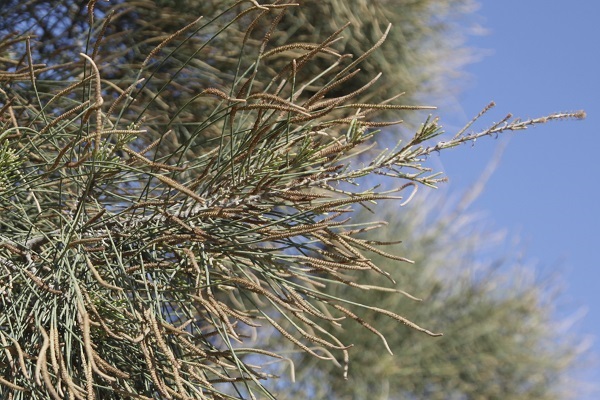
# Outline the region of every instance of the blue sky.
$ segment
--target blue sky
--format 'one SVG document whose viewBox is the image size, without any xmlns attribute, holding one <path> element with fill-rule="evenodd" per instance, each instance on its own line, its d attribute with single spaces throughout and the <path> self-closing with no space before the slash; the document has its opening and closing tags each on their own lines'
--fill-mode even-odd
<svg viewBox="0 0 600 400">
<path fill-rule="evenodd" d="M 481 60 L 467 67 L 470 76 L 455 104 L 438 110 L 446 121 L 446 130 L 452 132 L 467 122 L 491 100 L 498 105 L 487 117 L 487 122 L 498 121 L 509 112 L 523 118 L 542 116 L 549 113 L 585 109 L 588 117 L 582 121 L 555 122 L 504 136 L 497 140 L 480 140 L 473 146 L 464 146 L 441 155 L 441 162 L 450 180 L 449 189 L 454 192 L 464 189 L 474 182 L 486 165 L 501 141 L 507 143 L 501 163 L 473 208 L 485 212 L 497 228 L 506 228 L 511 234 L 519 236 L 526 249 L 527 256 L 542 274 L 560 273 L 564 283 L 560 312 L 564 317 L 585 309 L 585 314 L 573 328 L 578 334 L 597 337 L 592 349 L 599 362 L 585 373 L 585 379 L 600 383 L 600 198 L 597 180 L 600 176 L 600 66 L 600 21 L 600 2 L 592 1 L 565 2 L 556 0 L 504 1 L 482 0 L 475 20 L 489 31 L 484 35 L 470 38 L 467 44 L 486 53 Z"/>
</svg>

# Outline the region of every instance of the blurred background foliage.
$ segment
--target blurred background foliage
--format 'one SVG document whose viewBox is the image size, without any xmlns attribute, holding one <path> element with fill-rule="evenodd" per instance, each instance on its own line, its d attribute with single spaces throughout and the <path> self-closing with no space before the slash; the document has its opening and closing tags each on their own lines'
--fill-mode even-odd
<svg viewBox="0 0 600 400">
<path fill-rule="evenodd" d="M 294 358 L 296 384 L 291 383 L 289 369 L 279 371 L 283 381 L 273 381 L 282 399 L 313 398 L 354 399 L 564 399 L 575 398 L 586 391 L 573 378 L 574 367 L 584 368 L 583 355 L 590 344 L 568 331 L 572 325 L 555 319 L 562 302 L 559 276 L 536 276 L 534 265 L 529 264 L 520 244 L 500 231 L 491 228 L 483 215 L 469 211 L 468 207 L 483 184 L 483 180 L 457 202 L 438 192 L 418 197 L 403 214 L 390 210 L 378 213 L 382 220 L 390 223 L 372 239 L 404 238 L 401 251 L 415 261 L 415 265 L 401 266 L 374 254 L 374 261 L 391 273 L 399 289 L 409 290 L 418 300 L 393 293 L 354 290 L 350 287 L 337 286 L 331 289 L 334 296 L 346 298 L 359 304 L 375 304 L 381 308 L 402 314 L 413 321 L 428 321 L 428 326 L 445 333 L 443 337 L 425 339 L 414 330 L 388 322 L 384 315 L 370 315 L 353 306 L 349 308 L 376 327 L 385 338 L 393 355 L 385 351 L 380 339 L 367 330 L 345 324 L 331 331 L 345 343 L 353 343 L 347 381 L 342 379 L 341 367 L 298 354 Z M 375 285 L 384 285 L 383 279 L 376 277 L 368 280 Z"/>
<path fill-rule="evenodd" d="M 139 118 L 140 111 L 149 112 L 153 109 L 170 116 L 177 112 L 177 118 L 166 121 L 154 116 L 151 123 L 157 126 L 174 125 L 179 130 L 186 129 L 176 122 L 188 123 L 199 119 L 211 107 L 206 99 L 195 97 L 193 107 L 185 107 L 192 98 L 209 86 L 229 91 L 245 66 L 253 62 L 251 52 L 244 55 L 244 39 L 259 45 L 271 25 L 263 19 L 247 35 L 246 28 L 256 16 L 247 14 L 234 20 L 246 3 L 229 1 L 119 0 L 94 2 L 96 23 L 111 14 L 111 22 L 106 25 L 95 23 L 91 31 L 86 1 L 31 0 L 27 1 L 8 0 L 2 3 L 3 18 L 0 22 L 0 32 L 29 34 L 37 37 L 32 49 L 35 59 L 52 60 L 52 64 L 66 64 L 70 67 L 52 69 L 39 77 L 48 84 L 81 74 L 83 70 L 72 66 L 82 48 L 94 49 L 103 78 L 117 84 L 133 84 L 130 71 L 138 69 L 156 45 L 200 16 L 204 17 L 194 28 L 202 29 L 202 34 L 194 35 L 194 29 L 185 32 L 186 41 L 173 41 L 162 48 L 161 55 L 171 55 L 153 65 L 152 79 L 144 83 L 144 90 L 136 96 L 136 103 L 145 105 L 130 110 Z M 348 94 L 364 86 L 380 72 L 382 77 L 373 90 L 364 91 L 356 102 L 378 103 L 404 92 L 395 103 L 410 104 L 417 99 L 447 98 L 454 91 L 464 65 L 473 60 L 473 52 L 463 46 L 465 35 L 469 32 L 467 18 L 477 6 L 473 0 L 388 0 L 316 1 L 300 1 L 301 6 L 287 8 L 270 37 L 265 52 L 295 42 L 308 46 L 320 43 L 346 24 L 351 24 L 336 41 L 331 51 L 345 55 L 337 69 L 324 54 L 313 60 L 299 72 L 298 80 L 321 76 L 326 69 L 338 72 L 354 59 L 365 53 L 384 36 L 388 24 L 394 24 L 381 47 L 361 62 L 360 69 L 364 72 L 329 92 L 331 97 Z M 256 70 L 254 85 L 267 85 L 273 76 L 285 69 L 290 57 L 297 57 L 306 51 L 306 47 L 287 49 L 274 54 Z M 304 91 L 308 96 L 319 90 L 326 79 L 316 79 Z M 105 28 L 103 43 L 94 43 L 93 39 Z M 222 29 L 226 30 L 206 43 L 205 39 Z M 175 132 L 184 136 L 190 132 Z M 398 119 L 399 111 L 393 114 Z"/>
<path fill-rule="evenodd" d="M 294 42 L 309 44 L 319 43 L 346 24 L 350 26 L 334 47 L 356 57 L 363 54 L 381 39 L 389 23 L 394 25 L 381 48 L 360 64 L 365 73 L 352 81 L 352 85 L 338 89 L 346 93 L 364 86 L 375 74 L 382 73 L 386 83 L 365 95 L 374 103 L 404 92 L 407 99 L 425 95 L 447 95 L 451 83 L 462 74 L 461 67 L 472 60 L 473 51 L 464 47 L 464 40 L 474 24 L 468 18 L 477 9 L 475 0 L 330 0 L 324 1 L 302 0 L 299 7 L 290 7 L 279 23 L 268 45 L 275 47 Z M 125 74 L 131 66 L 142 62 L 156 44 L 200 16 L 204 16 L 204 23 L 223 12 L 231 17 L 238 14 L 243 4 L 229 8 L 235 2 L 229 1 L 127 0 L 95 1 L 96 19 L 102 18 L 113 11 L 113 23 L 108 26 L 104 42 L 110 49 L 110 54 L 104 54 L 103 75 L 114 79 Z M 3 18 L 0 22 L 0 31 L 6 33 L 15 31 L 36 35 L 39 40 L 34 50 L 42 57 L 61 63 L 72 61 L 77 55 L 89 26 L 86 1 L 19 0 L 5 0 L 2 6 Z M 233 22 L 226 35 L 219 37 L 210 44 L 208 53 L 196 53 L 202 37 L 164 47 L 165 54 L 177 48 L 177 57 L 168 61 L 173 64 L 194 56 L 194 79 L 188 82 L 191 86 L 230 82 L 236 69 L 240 48 L 250 16 Z M 315 77 L 330 65 L 327 61 L 312 63 L 306 74 Z M 269 26 L 262 24 L 253 31 L 253 40 L 260 40 Z M 275 70 L 282 67 L 287 61 L 269 60 L 269 67 Z M 164 71 L 175 72 L 176 65 L 169 64 L 162 66 Z M 217 22 L 211 29 L 216 30 L 224 27 Z M 157 85 L 162 80 L 154 78 Z"/>
</svg>

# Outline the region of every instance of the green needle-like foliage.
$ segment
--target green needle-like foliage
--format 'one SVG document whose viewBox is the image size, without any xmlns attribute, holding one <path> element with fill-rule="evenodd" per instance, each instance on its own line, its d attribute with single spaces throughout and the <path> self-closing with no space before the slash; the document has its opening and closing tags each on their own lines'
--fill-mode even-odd
<svg viewBox="0 0 600 400">
<path fill-rule="evenodd" d="M 171 31 L 140 38 L 130 21 L 152 26 L 153 20 L 138 19 L 146 2 L 115 3 L 114 12 L 94 11 L 96 3 L 92 0 L 82 18 L 81 8 L 65 7 L 76 23 L 67 24 L 64 38 L 52 34 L 65 22 L 51 15 L 63 5 L 40 8 L 56 28 L 42 29 L 38 38 L 16 32 L 0 39 L 0 150 L 0 185 L 0 294 L 0 397 L 13 399 L 176 398 L 184 399 L 273 398 L 263 382 L 273 378 L 263 364 L 287 359 L 271 345 L 259 345 L 267 332 L 277 332 L 298 349 L 320 360 L 348 360 L 348 345 L 327 329 L 345 319 L 383 336 L 349 310 L 357 306 L 374 316 L 381 315 L 422 334 L 439 335 L 396 312 L 334 295 L 337 286 L 367 290 L 388 289 L 370 278 L 381 275 L 392 285 L 392 275 L 369 257 L 373 253 L 410 264 L 407 258 L 387 253 L 362 235 L 379 224 L 355 223 L 350 219 L 355 208 L 408 203 L 419 185 L 434 186 L 443 178 L 423 165 L 428 155 L 480 137 L 555 119 L 581 117 L 583 113 L 566 113 L 522 122 L 505 120 L 478 133 L 460 132 L 451 140 L 438 141 L 442 131 L 436 119 L 429 118 L 412 138 L 390 150 L 375 151 L 377 128 L 402 122 L 376 120 L 378 111 L 405 113 L 430 108 L 385 101 L 366 103 L 363 94 L 377 90 L 378 75 L 358 79 L 362 54 L 352 59 L 335 46 L 345 27 L 341 26 L 315 43 L 275 43 L 280 22 L 295 5 L 283 3 L 228 2 L 203 20 L 193 16 Z M 396 189 L 363 188 L 366 176 L 384 175 Z M 26 17 L 14 27 L 36 30 Z M 236 60 L 227 70 L 219 60 Z M 140 46 L 127 45 L 132 37 Z"/>
</svg>

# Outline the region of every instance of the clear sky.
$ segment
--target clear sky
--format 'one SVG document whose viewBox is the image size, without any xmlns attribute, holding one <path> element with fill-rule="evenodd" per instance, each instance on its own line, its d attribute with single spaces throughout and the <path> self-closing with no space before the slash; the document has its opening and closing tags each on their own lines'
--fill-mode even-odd
<svg viewBox="0 0 600 400">
<path fill-rule="evenodd" d="M 469 45 L 486 52 L 482 60 L 467 67 L 470 78 L 454 106 L 440 109 L 448 132 L 468 121 L 493 99 L 498 107 L 486 117 L 488 122 L 497 121 L 509 112 L 524 118 L 541 116 L 552 112 L 586 110 L 587 118 L 582 121 L 555 122 L 507 135 L 497 140 L 479 140 L 474 147 L 466 146 L 441 155 L 441 161 L 450 181 L 450 191 L 464 189 L 474 182 L 501 142 L 508 142 L 501 163 L 474 207 L 477 211 L 485 211 L 497 228 L 505 228 L 522 239 L 527 256 L 541 273 L 547 275 L 557 270 L 565 280 L 560 313 L 573 316 L 582 309 L 586 312 L 573 329 L 580 334 L 596 337 L 592 350 L 600 361 L 600 194 L 599 188 L 600 162 L 600 2 L 591 0 L 567 2 L 555 0 L 504 1 L 482 0 L 476 21 L 489 31 L 486 35 L 469 38 Z M 587 380 L 600 384 L 600 362 L 584 374 Z M 597 399 L 600 392 L 584 399 Z"/>
</svg>

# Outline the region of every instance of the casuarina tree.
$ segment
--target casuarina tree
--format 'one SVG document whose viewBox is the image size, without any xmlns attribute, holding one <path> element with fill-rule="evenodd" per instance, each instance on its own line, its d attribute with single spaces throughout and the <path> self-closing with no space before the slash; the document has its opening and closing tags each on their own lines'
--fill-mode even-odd
<svg viewBox="0 0 600 400">
<path fill-rule="evenodd" d="M 354 209 L 408 204 L 418 187 L 435 187 L 443 178 L 425 164 L 428 156 L 476 139 L 553 120 L 584 117 L 582 112 L 562 113 L 523 121 L 508 117 L 477 132 L 463 130 L 446 139 L 436 118 L 422 115 L 433 107 L 399 102 L 395 96 L 370 101 L 367 94 L 378 90 L 382 77 L 359 68 L 384 43 L 392 28 L 383 25 L 381 37 L 362 53 L 350 57 L 336 45 L 346 26 L 327 31 L 318 42 L 295 41 L 293 34 L 279 34 L 279 27 L 298 4 L 245 1 L 220 3 L 207 17 L 191 16 L 169 31 L 151 31 L 155 21 L 147 18 L 146 8 L 160 9 L 161 2 L 115 2 L 108 9 L 93 1 L 81 8 L 78 3 L 33 2 L 4 5 L 18 10 L 31 5 L 30 13 L 11 14 L 14 30 L 1 39 L 0 178 L 0 286 L 1 396 L 14 399 L 107 398 L 271 398 L 269 363 L 294 361 L 263 340 L 266 333 L 284 337 L 294 348 L 321 360 L 348 363 L 350 344 L 327 328 L 346 320 L 383 338 L 382 334 L 356 311 L 356 306 L 374 318 L 381 315 L 424 336 L 441 336 L 429 320 L 410 320 L 404 310 L 392 310 L 334 295 L 333 288 L 349 286 L 359 290 L 386 291 L 397 285 L 387 266 L 372 257 L 372 253 L 408 265 L 410 258 L 381 249 L 388 242 L 368 235 L 379 223 L 352 220 Z M 389 150 L 376 148 L 380 128 L 400 124 L 407 114 L 419 115 L 425 122 L 408 138 Z M 366 178 L 377 175 L 387 180 L 386 186 L 367 186 Z M 67 13 L 71 20 L 58 19 L 56 12 Z M 139 26 L 155 34 L 139 35 Z M 185 18 L 173 13 L 173 24 Z M 385 276 L 385 283 L 370 279 Z"/>
</svg>

